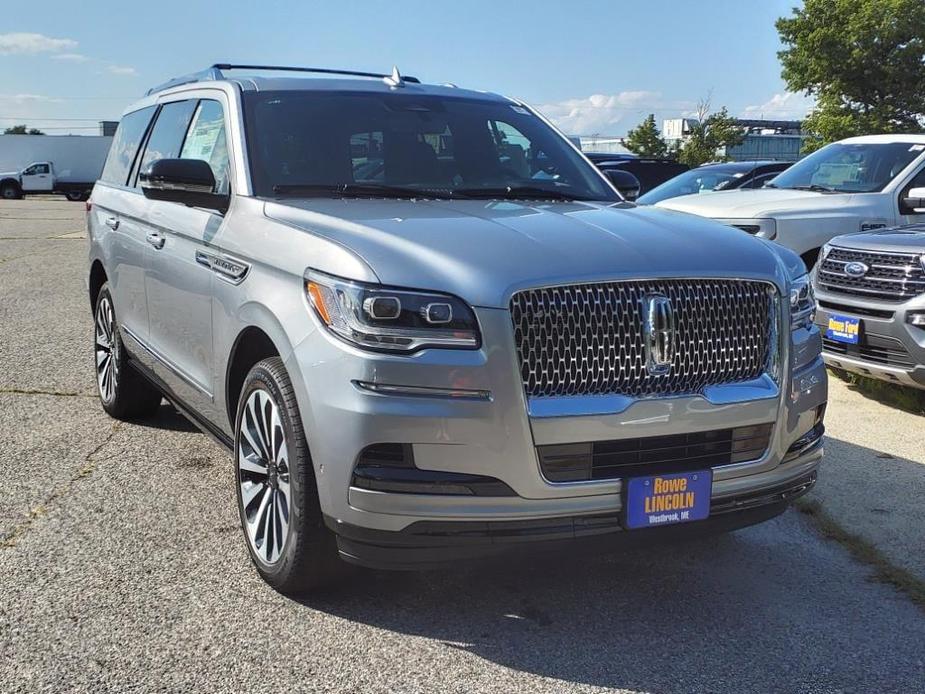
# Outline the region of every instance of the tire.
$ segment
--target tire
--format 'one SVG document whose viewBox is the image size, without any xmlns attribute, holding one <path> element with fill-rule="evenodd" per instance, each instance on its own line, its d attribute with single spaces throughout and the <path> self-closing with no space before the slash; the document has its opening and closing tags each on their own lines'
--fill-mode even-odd
<svg viewBox="0 0 925 694">
<path fill-rule="evenodd" d="M 339 559 L 334 534 L 324 525 L 314 471 L 291 381 L 280 358 L 275 357 L 259 361 L 246 376 L 236 415 L 234 449 L 238 506 L 245 541 L 252 560 L 262 578 L 277 591 L 290 596 L 300 596 L 332 584 L 347 573 L 347 565 Z"/>
<path fill-rule="evenodd" d="M 85 193 L 78 191 L 69 191 L 64 194 L 67 200 L 74 202 L 83 200 Z"/>
<path fill-rule="evenodd" d="M 0 198 L 8 200 L 22 199 L 22 192 L 16 184 L 12 183 L 4 183 L 0 188 Z"/>
<path fill-rule="evenodd" d="M 112 297 L 107 282 L 102 286 L 97 297 L 94 313 L 94 348 L 98 393 L 103 409 L 111 416 L 120 420 L 130 420 L 142 418 L 152 415 L 157 411 L 162 399 L 161 393 L 128 363 L 127 355 L 118 329 Z"/>
</svg>

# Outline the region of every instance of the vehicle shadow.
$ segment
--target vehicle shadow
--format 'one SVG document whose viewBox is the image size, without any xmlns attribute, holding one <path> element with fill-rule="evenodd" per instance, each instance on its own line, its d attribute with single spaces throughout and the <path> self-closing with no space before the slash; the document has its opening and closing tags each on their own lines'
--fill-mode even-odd
<svg viewBox="0 0 925 694">
<path fill-rule="evenodd" d="M 578 684 L 662 692 L 725 691 L 893 691 L 925 682 L 925 665 L 916 645 L 925 643 L 925 621 L 914 605 L 893 589 L 871 582 L 872 569 L 854 562 L 839 544 L 822 539 L 806 517 L 793 509 L 772 521 L 733 533 L 680 544 L 629 551 L 608 556 L 540 557 L 499 565 L 468 566 L 423 573 L 359 571 L 345 589 L 304 602 L 305 606 L 365 625 L 438 641 L 447 649 L 464 652 L 515 670 Z"/>
<path fill-rule="evenodd" d="M 133 424 L 147 428 L 186 433 L 200 432 L 198 427 L 194 424 L 185 416 L 176 410 L 170 402 L 164 399 L 155 414 L 149 417 L 133 421 Z"/>
</svg>

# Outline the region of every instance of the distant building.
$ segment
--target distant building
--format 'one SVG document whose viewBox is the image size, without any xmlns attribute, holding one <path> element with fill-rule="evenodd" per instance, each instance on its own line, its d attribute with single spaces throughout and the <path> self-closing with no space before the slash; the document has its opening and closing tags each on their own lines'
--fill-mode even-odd
<svg viewBox="0 0 925 694">
<path fill-rule="evenodd" d="M 581 151 L 620 154 L 632 154 L 624 145 L 624 138 L 620 137 L 592 135 L 579 137 Z"/>
<path fill-rule="evenodd" d="M 736 119 L 737 124 L 746 132 L 744 141 L 739 145 L 717 153 L 735 161 L 762 160 L 795 161 L 799 159 L 803 140 L 801 121 L 791 121 L 752 119 Z M 697 123 L 696 119 L 686 118 L 664 119 L 662 131 L 663 137 L 672 145 L 680 145 L 690 134 L 691 130 Z"/>
<path fill-rule="evenodd" d="M 119 121 L 111 121 L 106 120 L 102 121 L 99 121 L 99 135 L 104 136 L 114 136 L 118 125 Z"/>
<path fill-rule="evenodd" d="M 690 134 L 692 127 L 698 123 L 697 119 L 689 118 L 676 118 L 663 120 L 662 133 L 662 137 L 670 144 L 685 139 Z"/>
</svg>

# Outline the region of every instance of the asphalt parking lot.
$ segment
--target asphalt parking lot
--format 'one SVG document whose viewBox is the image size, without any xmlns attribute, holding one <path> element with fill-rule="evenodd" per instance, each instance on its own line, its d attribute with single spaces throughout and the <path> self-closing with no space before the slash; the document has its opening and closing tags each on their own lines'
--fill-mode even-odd
<svg viewBox="0 0 925 694">
<path fill-rule="evenodd" d="M 91 319 L 84 286 L 86 248 L 83 204 L 39 199 L 0 203 L 0 656 L 0 692 L 108 691 L 557 692 L 617 690 L 655 692 L 851 691 L 912 692 L 925 690 L 925 612 L 900 591 L 875 579 L 873 567 L 856 562 L 845 547 L 823 537 L 808 517 L 794 510 L 764 525 L 693 544 L 564 562 L 549 557 L 502 567 L 460 567 L 447 572 L 409 573 L 359 572 L 342 590 L 301 603 L 276 595 L 253 572 L 238 530 L 230 457 L 165 404 L 149 422 L 118 424 L 104 415 L 96 400 L 90 349 Z M 831 439 L 817 498 L 850 519 L 853 531 L 882 545 L 885 555 L 925 578 L 925 534 L 920 523 L 925 465 L 921 445 L 924 421 L 867 399 L 835 383 L 829 415 Z"/>
</svg>

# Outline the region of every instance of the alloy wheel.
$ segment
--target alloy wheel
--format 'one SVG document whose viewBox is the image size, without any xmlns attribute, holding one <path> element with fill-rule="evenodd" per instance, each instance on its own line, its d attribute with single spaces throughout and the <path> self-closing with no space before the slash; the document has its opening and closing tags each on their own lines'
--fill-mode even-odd
<svg viewBox="0 0 925 694">
<path fill-rule="evenodd" d="M 241 503 L 247 538 L 255 554 L 266 564 L 273 564 L 279 559 L 288 538 L 291 502 L 289 456 L 285 436 L 277 405 L 266 390 L 258 388 L 248 396 L 241 419 L 237 456 L 238 476 Z"/>
<path fill-rule="evenodd" d="M 118 366 L 116 358 L 115 320 L 111 302 L 108 296 L 103 296 L 100 300 L 97 308 L 95 326 L 95 347 L 97 378 L 100 395 L 104 402 L 109 403 L 114 399 L 118 378 Z"/>
</svg>

